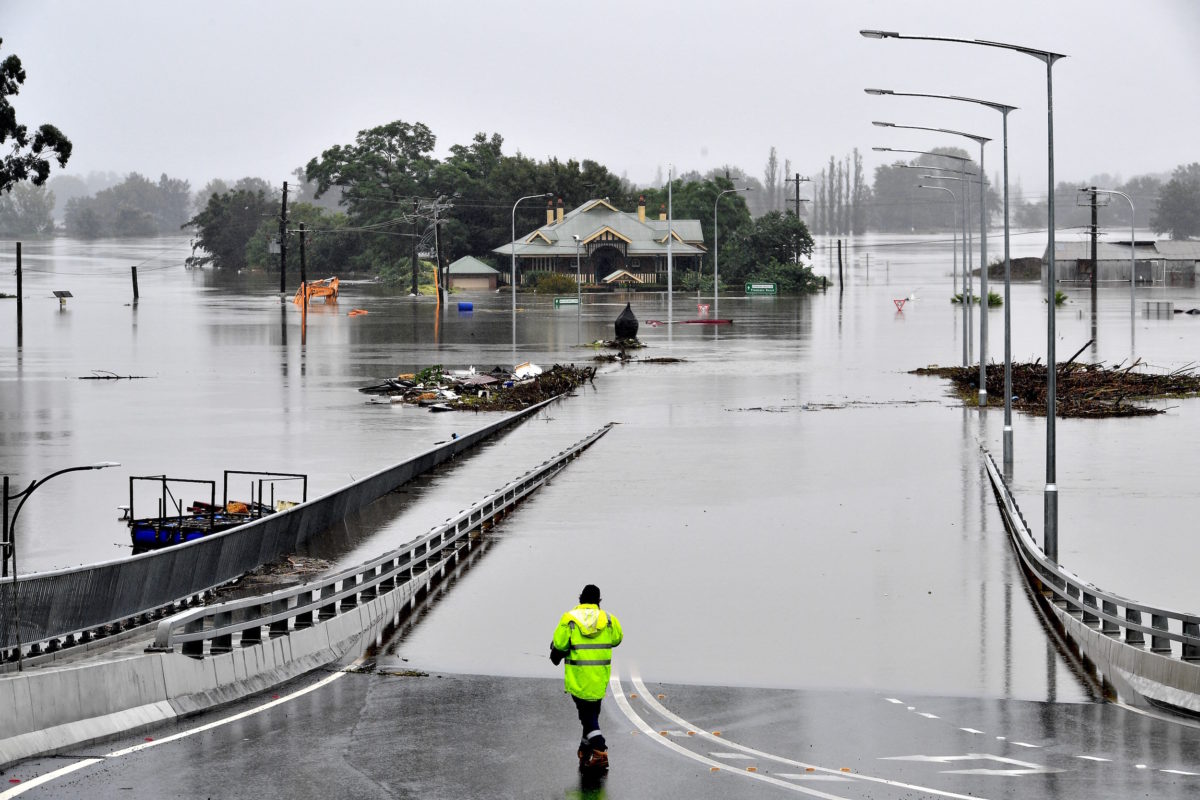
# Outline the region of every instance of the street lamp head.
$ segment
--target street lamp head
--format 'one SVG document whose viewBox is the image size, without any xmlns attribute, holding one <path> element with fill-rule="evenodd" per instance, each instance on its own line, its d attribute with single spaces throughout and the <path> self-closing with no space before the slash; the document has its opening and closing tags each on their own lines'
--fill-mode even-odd
<svg viewBox="0 0 1200 800">
<path fill-rule="evenodd" d="M 873 30 L 868 29 L 866 30 L 860 30 L 860 35 L 866 38 L 874 39 L 897 38 L 901 35 L 897 32 L 893 31 Z"/>
<path fill-rule="evenodd" d="M 879 127 L 895 127 L 897 126 L 893 123 L 881 121 L 873 121 L 872 124 Z"/>
<path fill-rule="evenodd" d="M 883 147 L 872 147 L 872 150 L 878 152 L 893 152 L 893 148 Z"/>
<path fill-rule="evenodd" d="M 871 88 L 867 88 L 863 90 L 868 94 L 877 96 L 890 95 L 894 94 L 893 90 Z"/>
<path fill-rule="evenodd" d="M 577 234 L 573 234 L 573 238 L 577 243 L 581 241 L 581 237 Z"/>
<path fill-rule="evenodd" d="M 108 461 L 104 462 L 98 462 L 89 466 L 90 469 L 100 469 L 112 467 L 117 467 L 122 465 L 118 462 L 113 462 Z"/>
</svg>

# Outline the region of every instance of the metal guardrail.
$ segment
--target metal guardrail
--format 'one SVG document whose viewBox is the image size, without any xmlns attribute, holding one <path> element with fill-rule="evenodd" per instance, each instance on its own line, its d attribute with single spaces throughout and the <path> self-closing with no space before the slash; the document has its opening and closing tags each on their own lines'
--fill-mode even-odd
<svg viewBox="0 0 1200 800">
<path fill-rule="evenodd" d="M 1189 663 L 1200 662 L 1200 615 L 1172 611 L 1137 602 L 1098 588 L 1048 559 L 1034 540 L 1028 525 L 992 456 L 985 451 L 984 460 L 1017 553 L 1026 573 L 1045 596 L 1087 626 L 1132 648 L 1144 651 L 1149 640 L 1149 652 Z"/>
<path fill-rule="evenodd" d="M 0 660 L 16 660 L 18 641 L 30 656 L 109 636 L 174 611 L 179 602 L 197 602 L 202 595 L 252 569 L 294 551 L 303 542 L 417 476 L 455 457 L 489 436 L 544 408 L 551 399 L 510 415 L 320 497 L 238 527 L 175 546 L 97 564 L 24 575 L 0 585 Z"/>
<path fill-rule="evenodd" d="M 264 626 L 271 638 L 283 636 L 295 629 L 309 628 L 388 593 L 409 588 L 454 558 L 479 532 L 561 471 L 569 462 L 612 428 L 610 423 L 404 546 L 321 580 L 267 594 L 184 611 L 158 623 L 154 641 L 147 652 L 173 651 L 178 645 L 182 654 L 198 658 L 232 651 L 236 635 L 241 647 L 261 644 Z"/>
</svg>

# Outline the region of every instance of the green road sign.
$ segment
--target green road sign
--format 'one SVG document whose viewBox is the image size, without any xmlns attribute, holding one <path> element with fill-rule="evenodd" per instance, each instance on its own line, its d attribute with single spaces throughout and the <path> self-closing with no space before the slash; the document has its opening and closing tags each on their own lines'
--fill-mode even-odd
<svg viewBox="0 0 1200 800">
<path fill-rule="evenodd" d="M 577 297 L 556 297 L 554 300 L 554 304 L 555 308 L 566 305 L 578 305 L 581 300 Z"/>
<path fill-rule="evenodd" d="M 745 283 L 745 295 L 777 295 L 777 284 L 773 283 Z"/>
</svg>

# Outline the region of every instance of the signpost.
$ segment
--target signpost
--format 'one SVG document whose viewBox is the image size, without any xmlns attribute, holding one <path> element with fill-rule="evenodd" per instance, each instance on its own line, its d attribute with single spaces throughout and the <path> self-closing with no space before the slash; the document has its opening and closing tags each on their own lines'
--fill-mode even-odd
<svg viewBox="0 0 1200 800">
<path fill-rule="evenodd" d="M 745 283 L 745 295 L 777 295 L 777 283 Z"/>
<path fill-rule="evenodd" d="M 554 300 L 554 305 L 556 308 L 569 305 L 579 305 L 581 300 L 577 297 L 556 297 Z"/>
</svg>

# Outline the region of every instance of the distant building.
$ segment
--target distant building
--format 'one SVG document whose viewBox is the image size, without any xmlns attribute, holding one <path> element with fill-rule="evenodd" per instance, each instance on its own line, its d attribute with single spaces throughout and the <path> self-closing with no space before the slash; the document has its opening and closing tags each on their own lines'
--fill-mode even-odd
<svg viewBox="0 0 1200 800">
<path fill-rule="evenodd" d="M 1200 259 L 1200 241 L 1178 240 L 1137 240 L 1134 244 L 1134 263 L 1137 284 L 1171 286 L 1194 286 Z M 1057 241 L 1055 250 L 1056 282 L 1069 283 L 1090 283 L 1092 272 L 1090 241 Z M 1130 282 L 1130 240 L 1117 241 L 1100 241 L 1097 246 L 1097 279 L 1098 283 Z M 1047 247 L 1043 260 L 1042 278 L 1044 282 L 1049 251 Z"/>
<path fill-rule="evenodd" d="M 640 197 L 637 212 L 624 212 L 602 199 L 594 199 L 565 214 L 560 197 L 556 208 L 552 201 L 547 205 L 545 225 L 511 243 L 496 248 L 493 252 L 510 260 L 515 247 L 518 284 L 525 284 L 530 273 L 553 272 L 575 276 L 577 253 L 582 283 L 594 285 L 633 285 L 663 287 L 667 282 L 668 223 L 666 209 L 661 209 L 657 219 L 648 219 L 644 202 Z M 673 275 L 700 269 L 705 250 L 700 220 L 673 219 L 670 226 Z"/>
<path fill-rule="evenodd" d="M 468 291 L 475 290 L 495 290 L 498 285 L 500 274 L 498 270 L 471 256 L 464 256 L 449 265 L 447 269 L 449 288 Z"/>
</svg>

